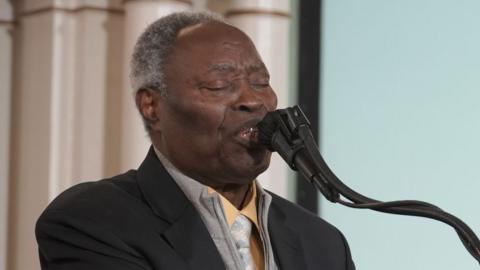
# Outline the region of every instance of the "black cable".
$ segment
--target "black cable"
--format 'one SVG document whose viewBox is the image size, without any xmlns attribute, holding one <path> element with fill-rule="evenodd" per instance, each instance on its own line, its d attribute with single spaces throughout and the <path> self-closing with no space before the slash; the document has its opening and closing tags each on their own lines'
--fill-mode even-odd
<svg viewBox="0 0 480 270">
<path fill-rule="evenodd" d="M 369 209 L 380 212 L 401 215 L 406 215 L 424 217 L 440 221 L 454 228 L 463 244 L 472 256 L 480 263 L 480 241 L 473 231 L 460 219 L 427 202 L 412 200 L 407 200 L 384 202 L 367 197 L 353 190 L 346 185 L 332 172 L 319 152 L 315 141 L 310 129 L 308 120 L 299 107 L 294 107 L 270 112 L 259 125 L 259 140 L 272 151 L 277 151 L 292 169 L 300 171 L 325 197 L 332 202 L 341 204 L 352 208 Z M 349 201 L 342 200 L 341 196 L 349 200 Z"/>
<path fill-rule="evenodd" d="M 463 244 L 469 253 L 480 263 L 480 241 L 472 230 L 463 221 L 433 205 L 425 202 L 409 200 L 387 202 L 383 202 L 372 199 L 358 193 L 351 189 L 338 179 L 328 166 L 317 150 L 311 150 L 316 149 L 316 145 L 306 128 L 302 128 L 298 130 L 305 144 L 305 149 L 318 171 L 311 180 L 320 191 L 327 189 L 333 191 L 327 194 L 328 197 L 331 193 L 338 194 L 329 200 L 354 208 L 365 208 L 381 212 L 393 214 L 416 216 L 434 219 L 449 225 L 454 228 Z M 340 194 L 354 203 L 349 203 L 341 200 Z M 322 187 L 318 187 L 326 184 L 328 188 Z"/>
</svg>

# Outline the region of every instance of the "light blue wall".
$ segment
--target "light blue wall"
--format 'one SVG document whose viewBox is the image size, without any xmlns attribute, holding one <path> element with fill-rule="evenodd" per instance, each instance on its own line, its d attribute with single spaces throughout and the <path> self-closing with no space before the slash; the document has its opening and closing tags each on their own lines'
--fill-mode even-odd
<svg viewBox="0 0 480 270">
<path fill-rule="evenodd" d="M 324 0 L 323 13 L 323 28 L 321 120 L 321 150 L 330 166 L 343 181 L 356 190 L 368 196 L 383 200 L 406 199 L 419 199 L 434 203 L 464 220 L 480 236 L 480 0 Z M 348 209 L 340 205 L 333 205 L 323 200 L 321 204 L 322 216 L 342 230 L 348 239 L 359 270 L 424 270 L 479 269 L 478 264 L 467 252 L 451 228 L 441 223 L 420 218 L 382 214 L 369 211 Z"/>
</svg>

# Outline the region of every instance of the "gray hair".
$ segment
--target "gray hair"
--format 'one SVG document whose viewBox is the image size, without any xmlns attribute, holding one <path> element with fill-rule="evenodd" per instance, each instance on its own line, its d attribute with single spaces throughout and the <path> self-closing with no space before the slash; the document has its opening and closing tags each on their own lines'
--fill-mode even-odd
<svg viewBox="0 0 480 270">
<path fill-rule="evenodd" d="M 131 86 L 134 91 L 148 88 L 160 92 L 164 97 L 167 93 L 167 85 L 165 81 L 165 67 L 166 61 L 174 46 L 178 33 L 184 28 L 198 24 L 211 22 L 226 23 L 220 15 L 208 12 L 178 12 L 161 18 L 149 25 L 136 42 L 131 60 L 131 70 L 130 74 Z"/>
</svg>

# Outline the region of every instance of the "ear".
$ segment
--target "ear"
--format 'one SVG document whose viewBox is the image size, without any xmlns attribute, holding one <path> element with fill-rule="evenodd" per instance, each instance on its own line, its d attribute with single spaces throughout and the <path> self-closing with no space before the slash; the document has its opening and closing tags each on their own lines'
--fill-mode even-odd
<svg viewBox="0 0 480 270">
<path fill-rule="evenodd" d="M 158 109 L 159 101 L 158 99 L 162 97 L 157 91 L 150 89 L 142 89 L 137 90 L 135 98 L 136 104 L 139 111 L 147 125 L 149 129 L 153 131 L 158 129 L 159 124 L 159 120 Z"/>
</svg>

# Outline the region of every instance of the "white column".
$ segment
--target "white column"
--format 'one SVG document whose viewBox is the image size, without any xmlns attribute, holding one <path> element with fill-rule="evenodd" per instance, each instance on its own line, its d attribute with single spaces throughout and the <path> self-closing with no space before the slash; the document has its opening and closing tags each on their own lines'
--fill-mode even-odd
<svg viewBox="0 0 480 270">
<path fill-rule="evenodd" d="M 124 72 L 124 83 L 122 95 L 122 113 L 121 132 L 118 134 L 121 138 L 120 170 L 126 170 L 138 167 L 145 157 L 150 144 L 150 140 L 145 130 L 140 116 L 136 108 L 133 96 L 135 89 L 131 89 L 128 75 L 130 68 L 129 64 L 134 45 L 137 39 L 149 24 L 161 17 L 177 11 L 182 11 L 189 10 L 192 4 L 188 1 L 147 0 L 139 1 L 132 0 L 125 3 L 125 33 Z"/>
<path fill-rule="evenodd" d="M 224 14 L 228 21 L 248 34 L 255 44 L 259 52 L 271 75 L 271 84 L 278 97 L 278 108 L 283 108 L 291 105 L 290 96 L 288 89 L 289 83 L 289 46 L 290 4 L 290 0 L 231 0 Z M 288 180 L 290 175 L 289 168 L 276 152 L 272 158 L 271 164 L 269 169 L 258 178 L 264 187 L 283 197 L 291 197 L 288 188 Z"/>
<path fill-rule="evenodd" d="M 52 126 L 50 111 L 52 107 L 52 75 L 53 57 L 52 53 L 53 43 L 53 24 L 55 15 L 51 12 L 18 18 L 15 30 L 15 50 L 14 59 L 15 65 L 13 82 L 15 91 L 12 92 L 12 129 L 10 165 L 10 200 L 8 260 L 8 269 L 16 270 L 25 269 L 39 269 L 38 258 L 33 230 L 36 219 L 47 204 L 49 200 L 51 184 L 50 178 L 51 154 L 51 130 Z"/>
<path fill-rule="evenodd" d="M 9 186 L 8 182 L 9 178 L 10 120 L 11 81 L 12 51 L 12 44 L 13 18 L 13 12 L 10 1 L 2 0 L 0 2 L 0 270 L 7 270 L 7 266 L 6 262 L 7 256 L 7 242 L 8 210 Z"/>
<path fill-rule="evenodd" d="M 104 176 L 107 165 L 108 133 L 110 122 L 107 118 L 113 93 L 122 87 L 118 82 L 121 75 L 122 35 L 123 12 L 121 8 L 121 1 L 97 1 L 86 4 L 81 1 L 45 1 L 29 0 L 21 2 L 15 11 L 18 15 L 15 36 L 14 70 L 12 100 L 12 128 L 10 164 L 10 202 L 8 258 L 8 270 L 39 269 L 38 253 L 34 236 L 35 221 L 51 199 L 64 189 L 81 180 L 96 180 Z"/>
</svg>

